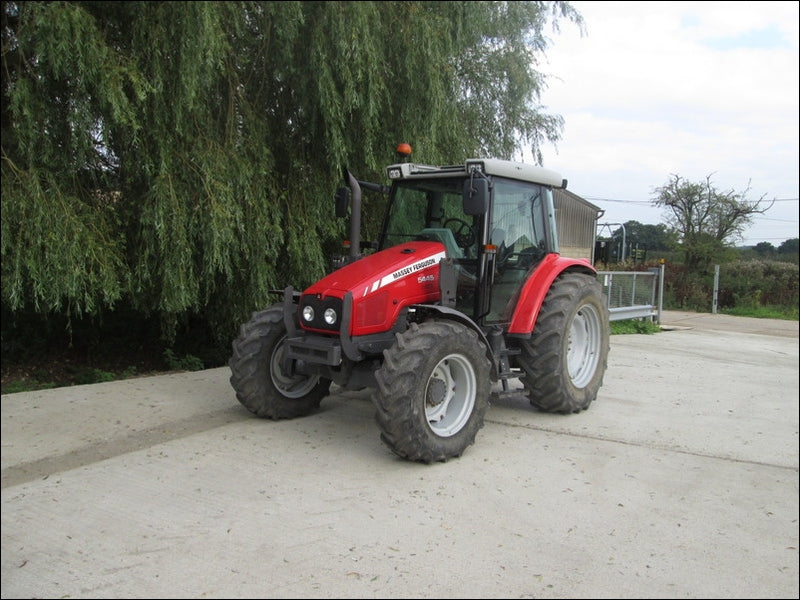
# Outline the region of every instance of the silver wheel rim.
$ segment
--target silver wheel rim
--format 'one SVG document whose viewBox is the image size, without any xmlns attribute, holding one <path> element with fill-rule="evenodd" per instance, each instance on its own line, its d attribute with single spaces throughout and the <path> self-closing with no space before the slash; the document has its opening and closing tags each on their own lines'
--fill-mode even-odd
<svg viewBox="0 0 800 600">
<path fill-rule="evenodd" d="M 567 354 L 567 363 L 569 375 L 573 385 L 579 388 L 585 387 L 592 380 L 597 369 L 600 356 L 600 345 L 602 341 L 600 316 L 595 307 L 587 304 L 581 307 L 577 312 L 571 324 Z"/>
<path fill-rule="evenodd" d="M 433 433 L 441 437 L 449 437 L 458 433 L 468 422 L 474 409 L 477 386 L 477 379 L 473 366 L 467 358 L 459 354 L 450 354 L 442 359 L 433 370 L 425 388 L 425 409 L 427 421 Z"/>
<path fill-rule="evenodd" d="M 282 371 L 281 364 L 283 357 L 284 345 L 285 337 L 276 346 L 270 358 L 270 372 L 272 383 L 281 394 L 285 397 L 294 399 L 304 397 L 318 384 L 319 376 L 306 376 L 302 375 L 288 376 Z"/>
</svg>

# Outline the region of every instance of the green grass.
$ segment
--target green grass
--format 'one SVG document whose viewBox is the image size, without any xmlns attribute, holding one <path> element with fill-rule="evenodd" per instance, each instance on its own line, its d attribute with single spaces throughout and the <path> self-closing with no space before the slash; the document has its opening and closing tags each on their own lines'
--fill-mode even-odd
<svg viewBox="0 0 800 600">
<path fill-rule="evenodd" d="M 2 393 L 5 394 L 9 394 L 21 392 L 49 389 L 60 387 L 58 384 L 51 382 L 40 382 L 35 379 L 24 379 L 10 382 L 4 387 Z"/>
<path fill-rule="evenodd" d="M 629 319 L 625 320 L 611 321 L 610 326 L 611 334 L 653 334 L 661 331 L 660 326 L 649 319 Z"/>
<path fill-rule="evenodd" d="M 38 369 L 30 376 L 11 381 L 3 385 L 2 390 L 3 394 L 51 389 L 55 388 L 100 383 L 131 378 L 137 375 L 137 367 L 131 366 L 120 373 L 116 373 L 96 368 L 80 369 L 68 369 L 69 375 L 67 379 L 59 378 L 53 379 L 45 369 Z"/>
<path fill-rule="evenodd" d="M 74 367 L 70 366 L 58 373 L 49 373 L 47 369 L 41 368 L 34 370 L 31 375 L 2 384 L 2 394 L 42 390 L 75 385 L 84 385 L 128 379 L 138 375 L 136 366 L 130 366 L 122 371 L 110 370 L 88 367 Z M 171 371 L 196 371 L 204 369 L 203 360 L 193 355 L 178 356 L 170 349 L 166 349 L 164 353 L 166 368 Z"/>
<path fill-rule="evenodd" d="M 751 307 L 742 306 L 738 307 L 728 308 L 719 311 L 722 314 L 758 318 L 786 320 L 792 320 L 796 321 L 800 320 L 800 315 L 797 306 L 793 307 L 765 306 Z"/>
</svg>

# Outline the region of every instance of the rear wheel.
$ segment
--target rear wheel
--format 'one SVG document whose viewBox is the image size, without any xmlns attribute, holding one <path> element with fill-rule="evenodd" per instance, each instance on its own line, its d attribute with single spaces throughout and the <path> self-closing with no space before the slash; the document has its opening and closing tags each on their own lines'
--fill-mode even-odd
<svg viewBox="0 0 800 600">
<path fill-rule="evenodd" d="M 232 374 L 230 380 L 240 403 L 257 416 L 276 420 L 304 416 L 317 409 L 321 401 L 329 392 L 330 380 L 315 376 L 307 376 L 287 373 L 282 369 L 283 350 L 286 337 L 282 306 L 276 305 L 265 310 L 254 313 L 250 321 L 241 326 L 239 336 L 233 343 L 233 354 L 229 362 Z"/>
<path fill-rule="evenodd" d="M 377 385 L 373 397 L 381 438 L 395 454 L 409 460 L 430 463 L 460 456 L 469 445 L 473 444 L 478 431 L 483 426 L 490 390 L 490 365 L 486 348 L 475 331 L 452 321 L 429 321 L 419 325 L 415 323 L 406 331 L 397 335 L 395 344 L 384 352 L 384 363 L 376 373 Z"/>
<path fill-rule="evenodd" d="M 576 273 L 566 273 L 555 280 L 542 305 L 531 338 L 520 342 L 521 352 L 517 359 L 524 373 L 522 381 L 529 393 L 531 404 L 543 411 L 557 413 L 575 413 L 587 409 L 596 397 L 604 377 L 610 345 L 610 333 L 608 313 L 600 284 L 594 276 Z"/>
</svg>

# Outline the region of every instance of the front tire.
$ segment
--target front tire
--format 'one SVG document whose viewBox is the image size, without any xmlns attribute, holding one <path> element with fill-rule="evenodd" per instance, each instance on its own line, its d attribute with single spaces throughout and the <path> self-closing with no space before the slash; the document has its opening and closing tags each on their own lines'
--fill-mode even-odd
<svg viewBox="0 0 800 600">
<path fill-rule="evenodd" d="M 287 419 L 308 415 L 318 408 L 323 397 L 329 394 L 331 381 L 320 377 L 284 373 L 281 367 L 286 330 L 283 320 L 283 305 L 275 305 L 267 309 L 254 313 L 250 321 L 241 326 L 239 336 L 232 344 L 233 354 L 229 362 L 231 373 L 230 381 L 241 404 L 257 416 L 274 420 Z"/>
<path fill-rule="evenodd" d="M 384 352 L 384 363 L 375 373 L 377 385 L 372 399 L 376 407 L 376 421 L 381 431 L 381 439 L 396 455 L 409 460 L 425 463 L 442 462 L 461 455 L 468 446 L 473 444 L 478 431 L 483 426 L 490 390 L 490 363 L 485 345 L 475 331 L 455 322 L 433 320 L 419 324 L 413 323 L 407 331 L 397 334 L 395 344 Z"/>
<path fill-rule="evenodd" d="M 604 377 L 610 345 L 610 330 L 608 312 L 600 284 L 594 276 L 577 273 L 566 273 L 555 280 L 542 305 L 531 338 L 520 342 L 521 353 L 517 358 L 524 373 L 521 380 L 529 395 L 531 404 L 542 411 L 561 414 L 576 413 L 586 409 L 596 397 Z"/>
</svg>

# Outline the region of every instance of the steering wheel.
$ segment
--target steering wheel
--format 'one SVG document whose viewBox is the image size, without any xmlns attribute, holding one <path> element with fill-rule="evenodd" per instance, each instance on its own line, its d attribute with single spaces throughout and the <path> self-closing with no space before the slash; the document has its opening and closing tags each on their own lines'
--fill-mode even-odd
<svg viewBox="0 0 800 600">
<path fill-rule="evenodd" d="M 511 246 L 507 246 L 503 240 L 497 250 L 497 254 L 496 263 L 498 269 L 503 269 L 507 264 L 511 258 L 520 255 L 514 252 L 514 243 L 511 244 Z"/>
<path fill-rule="evenodd" d="M 453 232 L 455 240 L 458 246 L 463 249 L 466 249 L 470 247 L 475 243 L 476 239 L 475 233 L 470 225 L 462 219 L 454 218 L 450 218 L 445 221 L 442 226 L 448 228 L 449 223 L 455 223 L 456 227 L 451 229 Z"/>
</svg>

